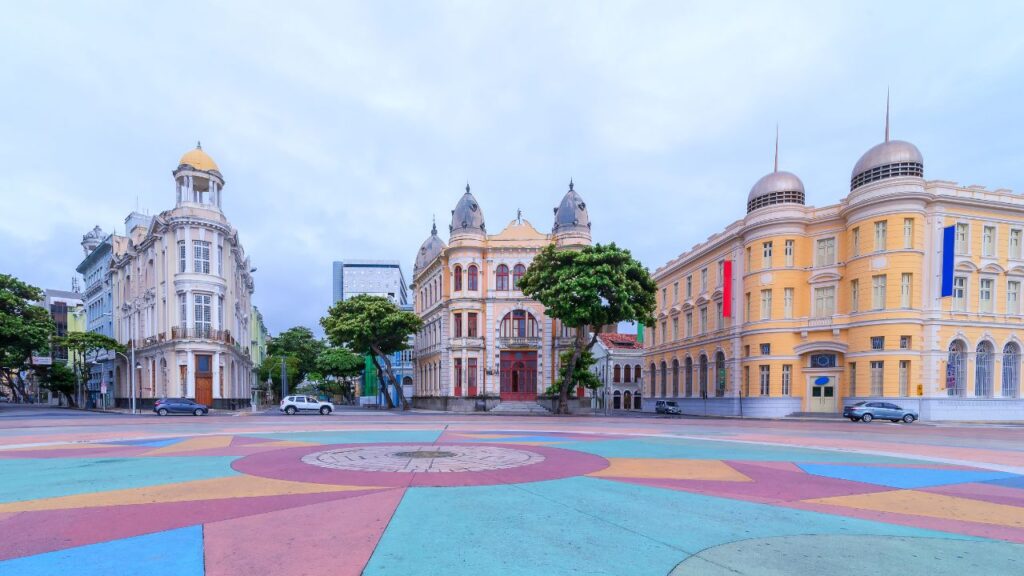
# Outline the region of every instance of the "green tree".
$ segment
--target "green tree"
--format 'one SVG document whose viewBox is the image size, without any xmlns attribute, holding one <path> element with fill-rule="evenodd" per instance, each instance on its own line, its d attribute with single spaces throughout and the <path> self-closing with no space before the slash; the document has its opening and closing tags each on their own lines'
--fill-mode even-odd
<svg viewBox="0 0 1024 576">
<path fill-rule="evenodd" d="M 267 346 L 267 355 L 280 356 L 290 356 L 298 359 L 298 375 L 296 383 L 301 382 L 309 372 L 314 371 L 317 357 L 326 348 L 326 344 L 321 340 L 315 337 L 311 329 L 301 326 L 296 326 L 281 333 L 270 341 Z M 291 374 L 288 378 L 291 382 Z"/>
<path fill-rule="evenodd" d="M 73 358 L 73 365 L 80 377 L 80 382 L 88 382 L 91 378 L 91 368 L 97 354 L 103 351 L 111 351 L 124 353 L 124 347 L 111 338 L 102 334 L 91 332 L 73 332 L 56 340 L 58 345 L 66 347 L 69 352 L 69 358 Z"/>
<path fill-rule="evenodd" d="M 523 294 L 540 302 L 546 307 L 546 313 L 575 331 L 572 353 L 567 362 L 564 382 L 568 384 L 559 388 L 558 414 L 568 414 L 568 391 L 576 385 L 578 376 L 576 368 L 584 352 L 591 350 L 597 340 L 600 327 L 626 321 L 654 324 L 652 316 L 656 305 L 656 284 L 645 267 L 631 256 L 630 251 L 612 245 L 592 245 L 579 250 L 560 249 L 550 244 L 536 256 L 519 283 Z"/>
<path fill-rule="evenodd" d="M 25 383 L 21 373 L 32 369 L 32 352 L 46 349 L 55 331 L 55 326 L 48 311 L 35 303 L 43 301 L 44 295 L 41 289 L 25 283 L 10 275 L 0 274 L 0 379 L 10 390 L 14 400 L 19 402 L 26 400 Z"/>
<path fill-rule="evenodd" d="M 283 358 L 285 360 L 286 372 L 288 383 L 288 391 L 291 392 L 301 383 L 300 372 L 300 362 L 298 358 L 291 356 L 269 355 L 264 359 L 263 363 L 259 365 L 257 371 L 259 379 L 261 383 L 266 382 L 269 378 L 273 384 L 273 391 L 276 395 L 281 387 L 281 363 Z"/>
<path fill-rule="evenodd" d="M 76 407 L 77 403 L 75 399 L 76 382 L 77 380 L 75 372 L 63 362 L 56 361 L 48 367 L 39 369 L 37 372 L 42 387 L 66 399 L 68 406 Z"/>
<path fill-rule="evenodd" d="M 357 354 L 346 348 L 340 347 L 328 347 L 317 357 L 316 368 L 325 378 L 322 388 L 328 393 L 341 395 L 349 402 L 352 398 L 352 387 L 350 379 L 363 372 L 365 365 L 364 356 Z"/>
<path fill-rule="evenodd" d="M 370 354 L 379 376 L 388 376 L 380 379 L 384 388 L 384 397 L 389 409 L 395 407 L 387 390 L 388 383 L 394 386 L 404 411 L 410 408 L 401 387 L 394 374 L 390 358 L 391 354 L 408 348 L 408 336 L 421 329 L 422 321 L 415 313 L 401 310 L 390 300 L 384 297 L 368 295 L 358 295 L 353 298 L 335 303 L 328 311 L 328 315 L 321 319 L 321 323 L 332 345 Z"/>
<path fill-rule="evenodd" d="M 573 393 L 577 387 L 581 386 L 593 390 L 600 388 L 602 384 L 598 377 L 591 369 L 596 362 L 590 350 L 585 350 L 578 360 L 575 367 L 574 386 L 570 387 L 569 393 Z M 557 380 L 547 391 L 547 395 L 555 395 L 559 394 L 563 383 L 567 380 L 569 362 L 574 350 L 565 350 L 560 353 L 560 360 Z"/>
</svg>

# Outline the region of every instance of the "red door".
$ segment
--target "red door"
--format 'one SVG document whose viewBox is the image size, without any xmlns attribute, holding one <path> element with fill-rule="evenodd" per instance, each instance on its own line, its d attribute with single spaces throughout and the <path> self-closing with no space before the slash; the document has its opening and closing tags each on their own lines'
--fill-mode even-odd
<svg viewBox="0 0 1024 576">
<path fill-rule="evenodd" d="M 537 351 L 502 351 L 500 359 L 500 396 L 502 400 L 535 400 L 537 396 Z"/>
</svg>

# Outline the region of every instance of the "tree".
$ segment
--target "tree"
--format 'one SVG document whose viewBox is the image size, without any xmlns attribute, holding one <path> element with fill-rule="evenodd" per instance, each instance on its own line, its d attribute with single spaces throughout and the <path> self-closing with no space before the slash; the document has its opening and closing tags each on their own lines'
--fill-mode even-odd
<svg viewBox="0 0 1024 576">
<path fill-rule="evenodd" d="M 77 403 L 75 399 L 76 381 L 77 380 L 75 372 L 64 363 L 55 360 L 49 367 L 39 369 L 38 373 L 40 380 L 40 386 L 59 396 L 63 396 L 66 400 L 69 407 L 77 407 Z"/>
<path fill-rule="evenodd" d="M 74 358 L 73 364 L 84 383 L 91 379 L 91 370 L 92 364 L 91 359 L 95 359 L 97 353 L 108 350 L 123 353 L 125 348 L 115 340 L 102 334 L 91 332 L 74 332 L 57 339 L 57 344 L 66 347 L 69 352 L 69 358 Z"/>
<path fill-rule="evenodd" d="M 570 393 L 579 386 L 593 390 L 600 388 L 602 384 L 600 380 L 590 368 L 597 362 L 590 350 L 585 350 L 578 360 L 575 366 L 575 376 L 574 374 L 575 386 L 569 388 Z M 560 353 L 560 361 L 558 375 L 556 381 L 547 391 L 547 395 L 555 395 L 560 393 L 562 384 L 566 381 L 569 363 L 573 350 L 565 350 Z"/>
<path fill-rule="evenodd" d="M 365 364 L 364 357 L 342 347 L 329 347 L 320 353 L 316 361 L 316 369 L 326 378 L 322 387 L 326 392 L 340 394 L 350 401 L 351 395 L 351 385 L 347 380 L 363 372 Z"/>
<path fill-rule="evenodd" d="M 318 355 L 326 348 L 326 344 L 321 340 L 315 337 L 311 329 L 301 326 L 296 326 L 281 333 L 270 341 L 267 346 L 267 355 L 280 356 L 292 356 L 298 360 L 298 371 L 296 383 L 301 382 L 309 372 L 315 370 L 315 365 Z M 291 373 L 288 378 L 291 380 Z"/>
<path fill-rule="evenodd" d="M 592 245 L 579 250 L 559 249 L 551 244 L 539 253 L 521 279 L 519 285 L 524 295 L 543 303 L 548 315 L 561 321 L 563 325 L 576 330 L 572 351 L 566 367 L 564 380 L 568 385 L 559 387 L 558 414 L 568 414 L 568 393 L 577 383 L 576 368 L 584 352 L 592 349 L 602 326 L 628 321 L 641 322 L 650 325 L 654 323 L 652 316 L 656 305 L 656 284 L 645 267 L 631 256 L 630 251 L 612 245 Z M 587 339 L 588 330 L 592 336 Z"/>
<path fill-rule="evenodd" d="M 391 300 L 384 297 L 363 294 L 334 304 L 328 311 L 328 315 L 320 320 L 331 343 L 335 346 L 345 346 L 352 350 L 369 354 L 379 375 L 387 374 L 387 379 L 381 378 L 388 408 L 394 407 L 387 389 L 388 382 L 394 386 L 404 411 L 409 409 L 408 402 L 394 374 L 390 358 L 391 354 L 408 348 L 408 336 L 420 330 L 423 322 L 414 312 L 400 310 Z M 382 370 L 381 359 L 385 363 Z"/>
<path fill-rule="evenodd" d="M 49 312 L 44 308 L 33 303 L 43 301 L 44 295 L 41 289 L 25 283 L 10 275 L 0 274 L 0 379 L 10 389 L 15 401 L 22 401 L 26 400 L 25 383 L 21 373 L 32 368 L 32 353 L 46 348 L 55 332 L 55 326 Z"/>
<path fill-rule="evenodd" d="M 293 390 L 301 381 L 300 374 L 299 359 L 293 356 L 268 355 L 264 360 L 263 363 L 258 366 L 257 371 L 260 382 L 266 382 L 269 378 L 273 383 L 273 391 L 280 391 L 281 383 L 281 363 L 283 358 L 285 361 L 289 392 Z"/>
</svg>

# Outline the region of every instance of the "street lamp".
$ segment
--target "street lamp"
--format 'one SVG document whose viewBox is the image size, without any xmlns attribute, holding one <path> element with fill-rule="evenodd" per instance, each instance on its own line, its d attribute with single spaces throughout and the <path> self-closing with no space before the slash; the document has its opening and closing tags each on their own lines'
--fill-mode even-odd
<svg viewBox="0 0 1024 576">
<path fill-rule="evenodd" d="M 129 370 L 130 392 L 130 406 L 131 414 L 136 414 L 136 396 L 135 371 L 141 369 L 141 364 L 135 361 L 135 340 L 131 336 L 130 332 L 132 323 L 129 321 L 129 341 L 131 345 L 130 349 L 131 357 L 115 350 L 115 354 L 119 355 L 124 358 Z M 100 316 L 109 316 L 113 319 L 113 312 L 105 312 Z"/>
</svg>

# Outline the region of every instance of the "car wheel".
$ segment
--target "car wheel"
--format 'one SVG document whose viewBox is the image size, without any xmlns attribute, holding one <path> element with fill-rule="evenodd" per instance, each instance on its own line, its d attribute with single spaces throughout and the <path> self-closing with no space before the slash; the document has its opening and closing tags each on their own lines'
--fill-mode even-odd
<svg viewBox="0 0 1024 576">
<path fill-rule="evenodd" d="M 861 420 L 866 423 L 872 422 L 873 418 L 872 414 L 868 413 L 867 413 L 863 415 L 862 414 Z"/>
<path fill-rule="evenodd" d="M 852 422 L 857 422 L 859 419 L 855 417 L 849 417 L 849 420 Z"/>
<path fill-rule="evenodd" d="M 331 409 L 329 407 L 325 406 L 320 408 L 320 411 L 319 411 L 321 415 L 328 415 L 331 413 Z"/>
<path fill-rule="evenodd" d="M 915 417 L 914 416 L 910 414 L 906 414 L 902 419 L 903 422 L 909 424 L 914 422 L 915 421 Z"/>
<path fill-rule="evenodd" d="M 204 415 L 204 411 L 201 409 L 198 408 L 194 410 L 193 414 L 196 416 L 200 416 Z"/>
<path fill-rule="evenodd" d="M 164 408 L 162 408 L 158 410 L 157 413 L 159 416 L 165 416 L 168 414 L 168 410 Z"/>
<path fill-rule="evenodd" d="M 290 406 L 285 409 L 286 414 L 290 415 L 294 415 L 296 413 L 296 409 L 294 406 Z"/>
</svg>

